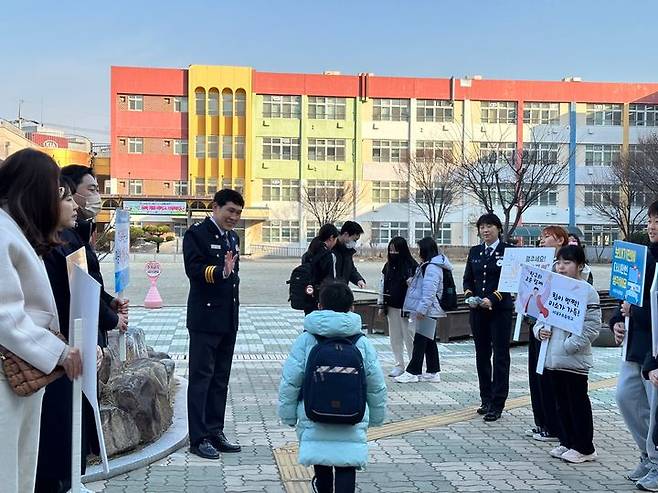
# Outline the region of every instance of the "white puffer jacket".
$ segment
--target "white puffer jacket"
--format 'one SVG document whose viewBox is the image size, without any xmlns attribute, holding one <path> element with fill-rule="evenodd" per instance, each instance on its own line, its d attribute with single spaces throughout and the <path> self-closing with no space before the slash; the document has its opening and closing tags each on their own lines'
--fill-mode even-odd
<svg viewBox="0 0 658 493">
<path fill-rule="evenodd" d="M 403 307 L 404 311 L 423 314 L 428 317 L 437 318 L 446 317 L 446 313 L 440 305 L 439 300 L 443 291 L 443 268 L 452 271 L 453 267 L 445 255 L 439 254 L 430 261 L 422 264 L 417 268 L 406 295 Z M 423 276 L 423 269 L 425 272 Z"/>
</svg>

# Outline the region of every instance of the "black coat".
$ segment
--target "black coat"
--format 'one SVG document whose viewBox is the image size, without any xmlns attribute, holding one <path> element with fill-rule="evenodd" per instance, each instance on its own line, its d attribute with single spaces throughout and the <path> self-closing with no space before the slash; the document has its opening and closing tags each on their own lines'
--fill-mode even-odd
<svg viewBox="0 0 658 493">
<path fill-rule="evenodd" d="M 304 253 L 301 260 L 302 264 L 309 263 L 311 264 L 311 281 L 316 290 L 321 286 L 324 281 L 334 280 L 335 258 L 331 249 L 330 249 L 322 242 L 312 254 L 310 250 Z"/>
<path fill-rule="evenodd" d="M 627 348 L 626 361 L 643 364 L 647 358 L 651 356 L 652 341 L 651 324 L 650 290 L 656 267 L 656 262 L 658 258 L 658 242 L 650 246 L 648 250 L 645 275 L 643 304 L 642 308 L 631 304 Z M 618 308 L 609 323 L 611 330 L 616 322 L 624 322 L 624 317 L 622 316 L 620 308 Z"/>
<path fill-rule="evenodd" d="M 351 248 L 347 248 L 344 244 L 338 241 L 333 249 L 333 252 L 336 258 L 336 278 L 341 280 L 348 284 L 351 282 L 356 285 L 360 281 L 365 281 L 354 265 L 353 257 L 357 250 Z"/>
<path fill-rule="evenodd" d="M 187 327 L 189 331 L 206 332 L 219 334 L 238 330 L 239 292 L 239 236 L 233 231 L 227 231 L 223 237 L 219 229 L 209 217 L 202 222 L 195 224 L 186 231 L 183 242 L 183 248 L 185 271 L 190 283 L 190 288 L 187 306 Z M 229 248 L 236 257 L 234 271 L 224 280 L 223 273 L 225 258 Z"/>
<path fill-rule="evenodd" d="M 513 306 L 512 298 L 510 293 L 502 293 L 498 291 L 498 287 L 499 279 L 502 267 L 502 261 L 505 249 L 513 247 L 501 241 L 490 255 L 485 255 L 485 245 L 481 244 L 474 246 L 470 249 L 466 264 L 463 280 L 464 297 L 477 296 L 481 298 L 488 298 L 492 304 L 492 309 L 500 309 L 511 310 Z"/>
<path fill-rule="evenodd" d="M 403 306 L 408 287 L 407 280 L 413 276 L 419 264 L 412 258 L 401 262 L 387 262 L 382 269 L 382 273 L 384 277 L 383 290 L 383 305 L 401 309 Z"/>
</svg>

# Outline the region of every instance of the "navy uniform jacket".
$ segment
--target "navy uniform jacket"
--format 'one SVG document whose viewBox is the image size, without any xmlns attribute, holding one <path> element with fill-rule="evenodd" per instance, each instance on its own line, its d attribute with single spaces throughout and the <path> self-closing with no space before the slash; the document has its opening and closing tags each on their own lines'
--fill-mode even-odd
<svg viewBox="0 0 658 493">
<path fill-rule="evenodd" d="M 500 241 L 495 250 L 488 257 L 485 253 L 485 244 L 475 245 L 470 249 L 467 261 L 463 281 L 464 295 L 467 299 L 470 296 L 477 296 L 481 298 L 487 298 L 491 301 L 493 309 L 512 309 L 513 305 L 512 299 L 510 293 L 499 293 L 498 288 L 499 279 L 501 271 L 503 255 L 506 248 L 513 247 Z"/>
<path fill-rule="evenodd" d="M 238 324 L 239 292 L 239 236 L 233 231 L 227 231 L 224 236 L 210 218 L 206 218 L 203 222 L 195 224 L 186 231 L 183 242 L 185 272 L 190 282 L 190 288 L 187 306 L 187 327 L 189 331 L 217 333 L 219 334 L 237 330 Z M 236 258 L 233 272 L 224 280 L 223 275 L 225 256 L 229 248 Z"/>
</svg>

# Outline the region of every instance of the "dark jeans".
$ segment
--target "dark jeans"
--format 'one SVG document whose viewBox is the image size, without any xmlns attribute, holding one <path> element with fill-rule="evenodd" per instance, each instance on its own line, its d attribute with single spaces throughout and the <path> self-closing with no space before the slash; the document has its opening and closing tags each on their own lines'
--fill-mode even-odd
<svg viewBox="0 0 658 493">
<path fill-rule="evenodd" d="M 495 411 L 502 411 L 509 392 L 509 380 L 510 358 L 509 350 L 512 327 L 512 310 L 489 309 L 471 309 L 470 316 L 470 323 L 476 351 L 476 365 L 478 376 L 481 401 L 483 405 L 489 406 Z M 493 353 L 493 367 L 492 364 L 492 351 Z"/>
<path fill-rule="evenodd" d="M 435 340 L 416 333 L 414 337 L 413 344 L 412 357 L 406 369 L 407 372 L 416 375 L 422 374 L 423 360 L 425 360 L 427 373 L 436 373 L 440 371 L 440 365 L 438 349 Z"/>
<path fill-rule="evenodd" d="M 190 443 L 193 447 L 198 444 L 205 438 L 213 437 L 223 430 L 228 387 L 236 335 L 235 331 L 223 333 L 209 333 L 190 331 L 189 336 L 189 372 L 188 395 L 188 423 Z"/>
<path fill-rule="evenodd" d="M 573 449 L 583 454 L 592 454 L 595 450 L 593 443 L 593 419 L 591 405 L 588 395 L 588 375 L 556 370 L 545 370 L 550 376 L 556 401 L 557 410 L 561 425 L 560 444 L 568 448 Z"/>
<path fill-rule="evenodd" d="M 550 373 L 545 371 L 543 375 L 536 373 L 536 368 L 541 345 L 541 341 L 537 340 L 532 333 L 529 335 L 528 356 L 528 370 L 530 394 L 534 421 L 537 427 L 542 429 L 552 436 L 559 437 L 561 433 L 559 420 L 556 407 L 556 402 L 550 377 Z"/>
<path fill-rule="evenodd" d="M 316 481 L 315 485 L 318 493 L 353 493 L 355 490 L 356 476 L 356 471 L 355 467 L 338 467 L 315 465 L 314 468 Z"/>
</svg>

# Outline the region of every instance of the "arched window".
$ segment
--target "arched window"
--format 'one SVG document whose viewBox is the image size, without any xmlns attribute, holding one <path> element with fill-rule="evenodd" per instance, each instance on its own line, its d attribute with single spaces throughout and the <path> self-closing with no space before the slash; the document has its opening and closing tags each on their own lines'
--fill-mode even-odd
<svg viewBox="0 0 658 493">
<path fill-rule="evenodd" d="M 226 117 L 233 117 L 233 92 L 227 88 L 222 91 L 222 115 Z"/>
<path fill-rule="evenodd" d="M 208 116 L 219 116 L 219 91 L 215 88 L 210 88 L 208 95 Z"/>
<path fill-rule="evenodd" d="M 235 96 L 235 112 L 236 116 L 245 116 L 246 112 L 246 92 L 242 89 L 237 89 Z"/>
<path fill-rule="evenodd" d="M 196 115 L 205 115 L 206 111 L 206 99 L 205 92 L 203 88 L 197 88 L 195 91 L 195 106 L 196 112 L 195 110 Z"/>
</svg>

